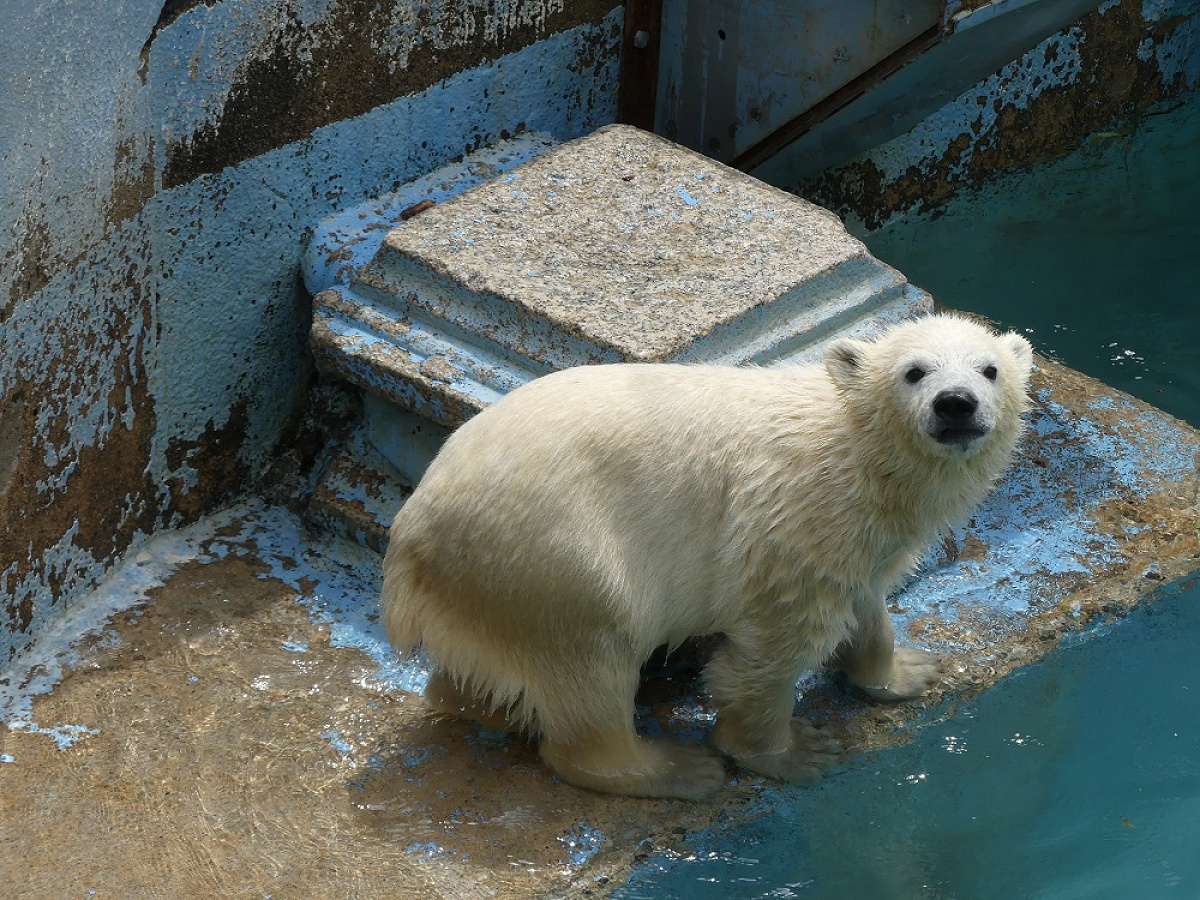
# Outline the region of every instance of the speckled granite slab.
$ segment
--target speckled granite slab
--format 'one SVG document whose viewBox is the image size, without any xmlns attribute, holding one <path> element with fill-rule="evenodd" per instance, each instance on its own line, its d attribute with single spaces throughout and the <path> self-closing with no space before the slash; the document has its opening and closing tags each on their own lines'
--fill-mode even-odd
<svg viewBox="0 0 1200 900">
<path fill-rule="evenodd" d="M 368 391 L 451 428 L 509 390 L 535 376 L 568 366 L 625 360 L 651 361 L 768 362 L 805 355 L 836 331 L 871 330 L 928 308 L 930 299 L 877 259 L 828 211 L 645 131 L 611 125 L 579 140 L 559 145 L 460 194 L 437 203 L 390 231 L 368 265 L 318 296 L 312 341 L 320 365 Z M 327 246 L 330 260 L 345 256 Z"/>
</svg>

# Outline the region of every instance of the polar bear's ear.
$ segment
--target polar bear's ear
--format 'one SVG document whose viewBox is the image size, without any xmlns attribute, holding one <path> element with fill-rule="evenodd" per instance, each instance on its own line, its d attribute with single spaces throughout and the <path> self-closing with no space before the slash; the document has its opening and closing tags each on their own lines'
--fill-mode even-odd
<svg viewBox="0 0 1200 900">
<path fill-rule="evenodd" d="M 1000 340 L 1005 348 L 1013 354 L 1021 369 L 1026 371 L 1032 367 L 1033 361 L 1033 353 L 1031 344 L 1026 338 L 1014 332 L 1008 332 L 1001 336 Z"/>
<path fill-rule="evenodd" d="M 826 348 L 823 355 L 824 364 L 834 383 L 839 387 L 846 390 L 853 388 L 859 381 L 867 347 L 866 343 L 846 338 L 839 338 L 830 343 Z"/>
</svg>

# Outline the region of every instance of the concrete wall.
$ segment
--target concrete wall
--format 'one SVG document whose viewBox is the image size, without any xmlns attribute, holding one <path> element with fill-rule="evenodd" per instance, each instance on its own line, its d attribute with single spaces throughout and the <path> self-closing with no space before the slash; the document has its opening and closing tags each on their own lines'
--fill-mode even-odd
<svg viewBox="0 0 1200 900">
<path fill-rule="evenodd" d="M 0 667 L 10 660 L 33 632 L 101 576 L 109 562 L 155 528 L 186 522 L 254 485 L 294 415 L 310 374 L 305 340 L 311 311 L 297 274 L 302 238 L 321 217 L 398 185 L 503 136 L 531 129 L 567 139 L 614 120 L 622 8 L 615 0 L 113 0 L 15 4 L 0 35 L 0 151 L 5 173 L 0 186 Z"/>
<path fill-rule="evenodd" d="M 1195 0 L 1110 0 L 1069 28 L 1063 30 L 935 112 L 910 131 L 816 178 L 790 180 L 783 173 L 757 174 L 840 212 L 855 231 L 874 229 L 907 212 L 931 213 L 962 188 L 975 186 L 1002 171 L 1034 165 L 1072 152 L 1089 135 L 1117 126 L 1149 107 L 1195 88 L 1200 81 L 1200 3 Z"/>
</svg>

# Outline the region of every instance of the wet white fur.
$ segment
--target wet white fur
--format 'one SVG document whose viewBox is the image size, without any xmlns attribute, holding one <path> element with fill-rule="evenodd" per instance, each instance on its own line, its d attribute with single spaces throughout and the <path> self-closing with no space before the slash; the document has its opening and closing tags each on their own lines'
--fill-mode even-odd
<svg viewBox="0 0 1200 900">
<path fill-rule="evenodd" d="M 821 364 L 759 368 L 633 364 L 576 368 L 538 379 L 479 414 L 451 437 L 395 520 L 386 559 L 382 605 L 389 639 L 402 652 L 421 644 L 438 662 L 430 696 L 444 708 L 485 719 L 490 712 L 538 736 L 544 760 L 569 781 L 599 790 L 644 795 L 704 797 L 724 783 L 719 761 L 709 755 L 639 738 L 633 731 L 633 698 L 641 665 L 654 648 L 698 635 L 725 635 L 704 675 L 719 715 L 712 741 L 719 750 L 758 772 L 795 781 L 813 778 L 832 750 L 812 730 L 791 721 L 796 677 L 830 661 L 880 700 L 896 700 L 923 694 L 938 677 L 937 660 L 894 644 L 884 598 L 946 524 L 963 518 L 984 498 L 1005 467 L 1021 432 L 1031 361 L 1030 344 L 1016 334 L 997 335 L 963 318 L 935 316 L 894 328 L 876 342 L 834 341 Z M 969 447 L 943 446 L 930 436 L 932 398 L 947 387 L 970 389 L 990 432 Z M 903 377 L 916 364 L 928 373 L 914 385 Z"/>
</svg>

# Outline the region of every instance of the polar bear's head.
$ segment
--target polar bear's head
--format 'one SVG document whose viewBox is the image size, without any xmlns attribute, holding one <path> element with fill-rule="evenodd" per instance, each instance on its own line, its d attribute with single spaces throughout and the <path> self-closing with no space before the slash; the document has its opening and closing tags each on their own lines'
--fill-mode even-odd
<svg viewBox="0 0 1200 900">
<path fill-rule="evenodd" d="M 922 452 L 946 458 L 969 459 L 990 447 L 1010 453 L 1022 429 L 1021 414 L 1025 409 L 1033 352 L 1028 340 L 1013 332 L 997 335 L 981 325 L 959 316 L 935 315 L 894 327 L 873 343 L 842 338 L 831 343 L 824 355 L 825 366 L 859 420 L 873 429 L 884 429 L 887 442 L 907 444 Z"/>
</svg>

